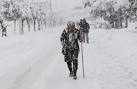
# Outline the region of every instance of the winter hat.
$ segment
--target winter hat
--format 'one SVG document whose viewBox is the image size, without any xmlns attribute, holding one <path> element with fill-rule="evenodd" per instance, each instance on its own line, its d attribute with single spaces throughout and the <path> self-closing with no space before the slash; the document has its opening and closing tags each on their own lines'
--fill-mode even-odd
<svg viewBox="0 0 137 89">
<path fill-rule="evenodd" d="M 67 26 L 75 26 L 75 22 L 71 21 L 70 20 L 67 24 Z"/>
</svg>

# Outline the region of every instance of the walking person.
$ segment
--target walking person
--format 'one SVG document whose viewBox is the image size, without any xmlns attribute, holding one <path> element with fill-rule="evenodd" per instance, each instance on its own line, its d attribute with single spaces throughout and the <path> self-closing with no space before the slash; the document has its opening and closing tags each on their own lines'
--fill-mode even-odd
<svg viewBox="0 0 137 89">
<path fill-rule="evenodd" d="M 82 33 L 83 42 L 87 41 L 85 42 L 89 43 L 89 35 L 88 37 L 90 26 L 87 22 L 85 18 L 83 19 L 81 19 L 79 24 L 80 26 L 80 30 Z"/>
<path fill-rule="evenodd" d="M 79 30 L 75 28 L 75 22 L 71 21 L 69 22 L 68 22 L 66 30 L 65 28 L 63 32 L 62 32 L 60 40 L 62 44 L 62 54 L 63 52 L 65 63 L 66 61 L 70 74 L 69 72 L 69 76 L 76 80 L 77 78 L 78 61 L 79 48 L 79 44 L 78 41 L 82 42 L 81 41 L 80 31 Z"/>
<path fill-rule="evenodd" d="M 5 37 L 3 36 L 7 37 L 7 27 L 4 23 L 3 20 L 0 20 L 0 23 L 2 31 L 2 37 Z"/>
<path fill-rule="evenodd" d="M 7 29 L 6 31 L 7 26 L 3 26 L 2 24 L 1 29 L 2 27 L 2 37 L 5 37 L 3 36 L 7 37 Z"/>
</svg>

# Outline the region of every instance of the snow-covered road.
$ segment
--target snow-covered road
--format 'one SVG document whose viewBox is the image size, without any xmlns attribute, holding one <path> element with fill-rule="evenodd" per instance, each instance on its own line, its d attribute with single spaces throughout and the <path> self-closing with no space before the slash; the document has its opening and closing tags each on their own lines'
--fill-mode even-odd
<svg viewBox="0 0 137 89">
<path fill-rule="evenodd" d="M 78 76 L 78 80 L 74 80 L 68 77 L 68 70 L 61 53 L 60 35 L 64 27 L 58 27 L 56 28 L 50 29 L 46 31 L 33 33 L 28 33 L 24 35 L 19 35 L 5 39 L 0 39 L 0 54 L 1 52 L 0 59 L 0 89 L 137 89 L 137 51 L 137 34 L 122 30 L 118 31 L 119 30 L 91 30 L 89 36 L 90 40 L 90 44 L 84 44 L 84 54 L 85 70 L 86 78 L 84 79 L 82 78 L 81 61 L 81 57 L 79 54 L 79 63 Z"/>
<path fill-rule="evenodd" d="M 42 72 L 44 72 L 50 63 L 56 58 L 60 51 L 58 48 L 59 46 L 60 48 L 59 37 L 57 33 L 56 35 L 57 30 L 55 31 L 51 30 L 51 31 L 40 32 L 28 34 L 21 36 L 17 36 L 6 39 L 1 39 L 0 49 L 1 47 L 0 54 L 1 52 L 0 59 L 0 88 L 3 89 L 35 89 L 30 87 L 36 86 L 35 85 L 35 84 L 40 78 L 42 74 Z M 43 82 L 38 82 L 40 83 L 36 85 L 39 85 L 41 88 L 40 84 Z"/>
</svg>

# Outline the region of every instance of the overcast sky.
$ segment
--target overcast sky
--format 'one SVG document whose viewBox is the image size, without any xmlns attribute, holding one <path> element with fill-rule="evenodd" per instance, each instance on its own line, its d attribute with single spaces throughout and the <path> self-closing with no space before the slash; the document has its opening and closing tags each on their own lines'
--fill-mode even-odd
<svg viewBox="0 0 137 89">
<path fill-rule="evenodd" d="M 51 0 L 52 2 L 52 6 L 53 10 L 58 11 L 58 10 L 62 10 L 75 7 L 78 6 L 80 6 L 82 1 L 83 0 Z M 37 2 L 44 1 L 50 1 L 48 0 L 25 0 L 28 1 L 33 1 Z"/>
<path fill-rule="evenodd" d="M 53 10 L 62 10 L 74 7 L 82 5 L 81 4 L 82 0 L 52 0 L 52 4 Z"/>
</svg>

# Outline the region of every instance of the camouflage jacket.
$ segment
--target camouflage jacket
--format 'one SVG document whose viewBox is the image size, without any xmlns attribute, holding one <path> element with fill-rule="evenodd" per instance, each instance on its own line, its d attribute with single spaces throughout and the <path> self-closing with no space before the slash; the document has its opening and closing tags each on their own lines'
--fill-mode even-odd
<svg viewBox="0 0 137 89">
<path fill-rule="evenodd" d="M 81 42 L 80 38 L 81 40 L 80 31 L 76 29 L 75 30 L 74 32 L 69 32 L 68 29 L 66 29 L 62 32 L 60 40 L 61 42 L 63 47 L 62 48 L 62 52 L 65 56 L 68 52 L 76 51 L 75 50 L 79 51 L 79 47 L 78 40 Z"/>
</svg>

